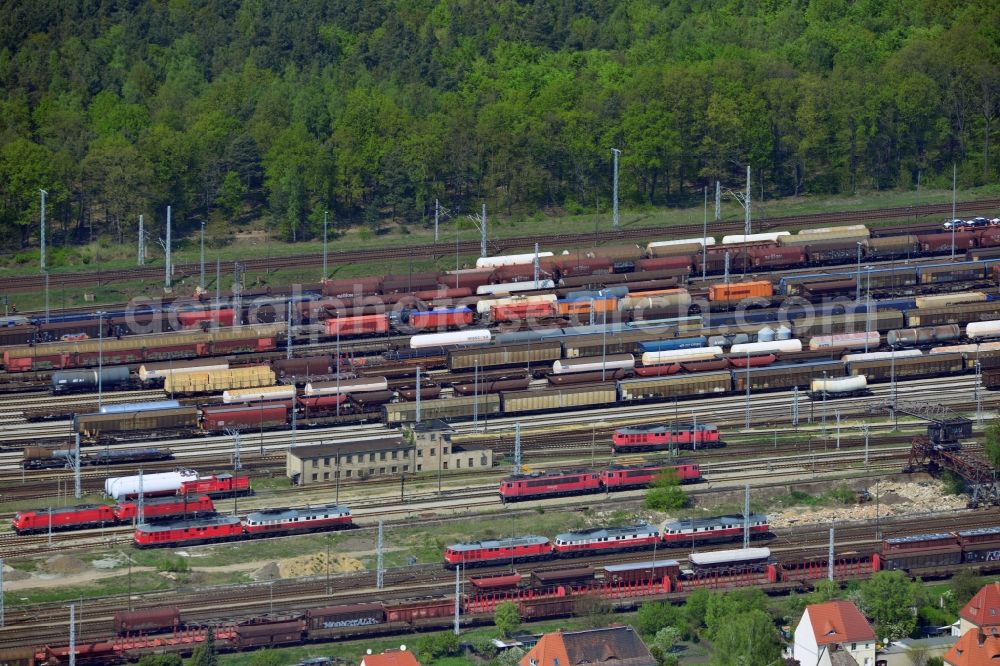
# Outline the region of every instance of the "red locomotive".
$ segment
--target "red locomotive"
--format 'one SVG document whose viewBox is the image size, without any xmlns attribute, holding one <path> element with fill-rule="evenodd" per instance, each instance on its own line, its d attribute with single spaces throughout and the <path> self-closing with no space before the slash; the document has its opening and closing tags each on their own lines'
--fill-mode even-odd
<svg viewBox="0 0 1000 666">
<path fill-rule="evenodd" d="M 716 426 L 709 424 L 682 424 L 676 425 L 662 424 L 620 428 L 615 430 L 612 440 L 615 452 L 630 452 L 671 449 L 718 448 L 724 446 L 719 430 Z"/>
<path fill-rule="evenodd" d="M 453 568 L 459 565 L 472 566 L 509 562 L 545 559 L 552 557 L 552 545 L 547 537 L 531 535 L 504 539 L 457 544 L 447 547 L 444 555 L 446 566 Z"/>
<path fill-rule="evenodd" d="M 348 528 L 353 527 L 352 517 L 349 508 L 336 505 L 325 505 L 298 509 L 288 508 L 250 512 L 244 521 L 234 517 L 220 516 L 155 524 L 145 524 L 137 526 L 134 536 L 134 543 L 137 548 L 181 546 L 254 538 L 262 538 Z"/>
<path fill-rule="evenodd" d="M 178 518 L 193 517 L 204 514 L 210 514 L 215 512 L 214 504 L 211 498 L 206 495 L 191 497 L 185 495 L 172 497 L 154 498 L 143 501 L 143 520 L 150 521 Z M 113 509 L 115 519 L 120 522 L 128 522 L 138 516 L 138 501 L 127 501 L 121 503 Z"/>
<path fill-rule="evenodd" d="M 695 483 L 702 480 L 699 465 L 694 463 L 666 464 L 648 463 L 630 466 L 612 466 L 600 473 L 600 482 L 605 489 L 612 490 L 645 487 L 654 481 L 659 475 L 668 470 L 673 470 L 681 483 Z"/>
<path fill-rule="evenodd" d="M 329 505 L 300 509 L 269 509 L 248 514 L 245 523 L 245 533 L 250 537 L 280 535 L 336 529 L 340 529 L 352 526 L 352 517 L 349 508 L 335 505 Z"/>
<path fill-rule="evenodd" d="M 576 471 L 561 471 L 546 473 L 538 473 L 527 475 L 514 475 L 501 481 L 499 493 L 502 501 L 514 501 L 526 499 L 596 492 L 601 490 L 599 473 L 589 470 L 578 470 Z"/>
<path fill-rule="evenodd" d="M 134 543 L 137 548 L 174 546 L 183 546 L 235 540 L 243 537 L 243 527 L 239 518 L 228 516 L 214 516 L 192 520 L 137 525 L 134 537 Z"/>
<path fill-rule="evenodd" d="M 620 527 L 601 528 L 558 534 L 554 541 L 554 550 L 557 556 L 565 557 L 579 555 L 590 555 L 596 553 L 635 550 L 650 548 L 659 543 L 661 538 L 658 529 L 651 525 L 643 523 L 636 525 Z"/>
<path fill-rule="evenodd" d="M 229 474 L 221 474 L 190 481 L 184 481 L 177 493 L 182 495 L 193 494 L 204 494 L 214 498 L 241 496 L 251 495 L 252 491 L 248 477 L 234 477 Z"/>
<path fill-rule="evenodd" d="M 717 543 L 737 540 L 742 538 L 745 524 L 744 515 L 733 515 L 701 519 L 669 521 L 664 527 L 662 537 L 664 545 L 671 547 L 690 546 L 696 544 Z M 751 514 L 749 518 L 751 539 L 763 539 L 771 536 L 768 516 L 763 514 Z"/>
<path fill-rule="evenodd" d="M 114 524 L 116 519 L 111 505 L 80 505 L 76 506 L 55 508 L 48 510 L 28 510 L 15 513 L 12 523 L 13 528 L 17 534 L 30 534 L 47 532 L 50 528 L 54 531 L 91 528 Z"/>
</svg>

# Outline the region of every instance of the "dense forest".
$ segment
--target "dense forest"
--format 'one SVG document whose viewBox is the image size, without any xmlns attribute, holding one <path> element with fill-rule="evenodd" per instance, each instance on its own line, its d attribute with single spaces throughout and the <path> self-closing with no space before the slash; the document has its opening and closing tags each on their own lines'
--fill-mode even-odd
<svg viewBox="0 0 1000 666">
<path fill-rule="evenodd" d="M 621 148 L 621 194 L 626 203 L 660 205 L 700 201 L 702 187 L 718 179 L 738 188 L 748 164 L 754 171 L 754 189 L 770 196 L 908 187 L 917 182 L 950 184 L 953 163 L 964 186 L 997 181 L 999 160 L 994 146 L 1000 109 L 1000 3 L 991 0 L 398 0 L 1 0 L 0 10 L 0 241 L 13 248 L 35 242 L 40 187 L 47 189 L 50 228 L 60 242 L 134 238 L 140 212 L 154 229 L 162 226 L 167 203 L 182 231 L 202 224 L 225 230 L 233 220 L 262 219 L 289 241 L 315 237 L 326 208 L 337 225 L 426 222 L 436 197 L 452 211 L 469 212 L 484 202 L 498 214 L 550 209 L 574 211 L 609 209 L 612 147 Z"/>
</svg>

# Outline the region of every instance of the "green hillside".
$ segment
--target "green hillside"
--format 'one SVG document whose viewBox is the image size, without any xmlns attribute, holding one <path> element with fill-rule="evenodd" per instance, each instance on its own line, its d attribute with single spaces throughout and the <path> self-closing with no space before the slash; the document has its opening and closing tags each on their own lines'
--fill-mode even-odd
<svg viewBox="0 0 1000 666">
<path fill-rule="evenodd" d="M 1000 5 L 993 0 L 494 0 L 75 0 L 4 0 L 0 5 L 0 243 L 7 252 L 37 242 L 38 188 L 48 189 L 50 230 L 57 243 L 134 239 L 140 212 L 157 233 L 171 203 L 178 234 L 206 222 L 213 237 L 223 238 L 239 225 L 263 222 L 288 241 L 315 237 L 326 208 L 337 225 L 364 224 L 376 231 L 389 223 L 425 223 L 437 198 L 454 213 L 472 212 L 483 202 L 500 215 L 544 209 L 580 212 L 609 208 L 612 146 L 621 148 L 621 189 L 626 205 L 690 204 L 716 178 L 737 188 L 748 164 L 768 197 L 883 189 L 949 185 L 954 162 L 962 187 L 997 182 L 1000 93 Z"/>
</svg>

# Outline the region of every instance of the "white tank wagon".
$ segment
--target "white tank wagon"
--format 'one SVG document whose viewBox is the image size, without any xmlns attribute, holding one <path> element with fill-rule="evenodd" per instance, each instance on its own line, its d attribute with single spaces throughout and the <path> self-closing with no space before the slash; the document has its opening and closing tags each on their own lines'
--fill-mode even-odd
<svg viewBox="0 0 1000 666">
<path fill-rule="evenodd" d="M 975 355 L 976 353 L 1000 351 L 1000 342 L 988 342 L 986 343 L 943 346 L 934 347 L 929 350 L 928 354 L 955 353 L 962 353 Z M 974 356 L 971 362 L 975 362 Z"/>
<path fill-rule="evenodd" d="M 635 358 L 630 354 L 614 354 L 605 356 L 596 356 L 557 360 L 553 364 L 553 374 L 564 374 L 586 372 L 599 372 L 603 370 L 611 371 L 620 369 L 627 370 L 633 370 L 635 366 Z"/>
<path fill-rule="evenodd" d="M 410 341 L 410 349 L 416 349 L 462 345 L 488 344 L 493 339 L 490 331 L 486 329 L 472 329 L 468 330 L 411 336 Z"/>
<path fill-rule="evenodd" d="M 247 402 L 256 402 L 268 400 L 287 400 L 294 399 L 296 393 L 294 385 L 278 385 L 265 387 L 242 389 L 234 389 L 223 391 L 222 398 L 224 404 L 237 404 Z"/>
<path fill-rule="evenodd" d="M 341 379 L 340 381 L 312 382 L 306 384 L 303 393 L 303 397 L 314 397 L 344 394 L 353 394 L 371 392 L 389 391 L 387 377 L 367 377 L 354 379 Z"/>
<path fill-rule="evenodd" d="M 508 297 L 492 299 L 482 299 L 477 302 L 476 307 L 477 314 L 486 315 L 490 313 L 492 307 L 538 304 L 543 304 L 547 303 L 554 304 L 559 298 L 554 294 L 541 294 L 537 295 L 532 295 Z"/>
<path fill-rule="evenodd" d="M 864 375 L 819 379 L 813 379 L 810 384 L 810 398 L 837 398 L 863 395 L 868 393 L 867 380 Z"/>
<path fill-rule="evenodd" d="M 862 332 L 819 336 L 815 336 L 810 339 L 809 345 L 809 349 L 813 351 L 823 350 L 854 349 L 869 347 L 877 348 L 880 343 L 880 334 L 876 331 L 866 333 Z"/>
<path fill-rule="evenodd" d="M 712 246 L 716 244 L 716 239 L 713 237 L 698 237 L 692 238 L 664 241 L 654 241 L 647 243 L 646 250 L 647 254 L 651 256 L 654 251 L 658 248 L 662 248 L 680 245 L 689 245 L 694 244 L 699 245 Z"/>
<path fill-rule="evenodd" d="M 555 289 L 555 284 L 553 280 L 547 279 L 546 280 L 515 282 L 511 283 L 493 284 L 483 285 L 476 288 L 476 295 L 499 295 L 515 293 L 522 291 L 529 291 L 551 289 Z"/>
<path fill-rule="evenodd" d="M 1000 321 L 996 320 L 989 321 L 973 322 L 968 324 L 965 329 L 966 337 L 973 340 L 976 340 L 1000 337 Z"/>
<path fill-rule="evenodd" d="M 173 494 L 179 490 L 184 482 L 196 481 L 200 478 L 197 472 L 190 470 L 180 470 L 173 472 L 143 474 L 141 486 L 143 495 Z M 140 479 L 139 475 L 123 477 L 114 477 L 106 479 L 104 489 L 106 495 L 117 501 L 125 498 L 138 496 L 140 492 Z"/>
<path fill-rule="evenodd" d="M 509 267 L 510 266 L 532 264 L 537 256 L 540 260 L 554 256 L 553 252 L 540 252 L 536 255 L 531 253 L 490 257 L 483 257 L 476 260 L 476 269 Z"/>
<path fill-rule="evenodd" d="M 800 339 L 793 339 L 783 340 L 775 340 L 767 342 L 754 342 L 738 344 L 734 344 L 730 349 L 730 355 L 747 354 L 790 353 L 802 352 L 802 344 Z"/>
<path fill-rule="evenodd" d="M 762 233 L 745 235 L 741 234 L 725 236 L 722 240 L 722 245 L 728 245 L 748 243 L 777 242 L 779 238 L 791 236 L 791 232 L 774 232 L 772 233 Z"/>
<path fill-rule="evenodd" d="M 846 363 L 857 361 L 888 360 L 894 358 L 910 358 L 922 355 L 922 351 L 917 349 L 911 349 L 909 350 L 890 351 L 846 354 L 841 357 L 841 362 Z"/>
<path fill-rule="evenodd" d="M 722 347 L 718 346 L 670 350 L 643 353 L 641 357 L 642 366 L 652 366 L 665 364 L 713 360 L 722 357 L 724 352 Z"/>
</svg>

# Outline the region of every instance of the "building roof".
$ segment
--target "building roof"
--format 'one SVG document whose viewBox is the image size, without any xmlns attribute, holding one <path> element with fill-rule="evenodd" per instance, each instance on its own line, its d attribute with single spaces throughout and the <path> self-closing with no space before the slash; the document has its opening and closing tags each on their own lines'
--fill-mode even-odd
<svg viewBox="0 0 1000 666">
<path fill-rule="evenodd" d="M 967 666 L 994 665 L 1000 657 L 1000 636 L 994 634 L 998 630 L 991 628 L 985 631 L 978 629 L 969 630 L 960 638 L 956 644 L 943 655 L 944 662 L 952 666 Z"/>
<path fill-rule="evenodd" d="M 302 459 L 359 453 L 364 453 L 388 450 L 396 450 L 409 447 L 399 435 L 374 439 L 349 442 L 332 443 L 292 447 L 288 451 L 289 455 Z"/>
<path fill-rule="evenodd" d="M 1000 627 L 1000 582 L 994 582 L 984 586 L 960 611 L 960 617 L 979 627 Z"/>
<path fill-rule="evenodd" d="M 876 637 L 874 630 L 868 621 L 852 603 L 845 601 L 833 601 L 825 603 L 806 606 L 805 611 L 809 616 L 817 645 L 825 645 L 859 641 L 874 641 Z"/>
<path fill-rule="evenodd" d="M 656 666 L 657 662 L 652 656 L 648 649 L 631 627 L 610 627 L 601 629 L 573 632 L 556 632 L 547 634 L 519 661 L 519 666 L 587 666 L 591 665 L 638 666 Z"/>
<path fill-rule="evenodd" d="M 361 666 L 421 666 L 411 651 L 400 651 L 394 650 L 377 655 L 366 655 L 361 661 Z"/>
</svg>

